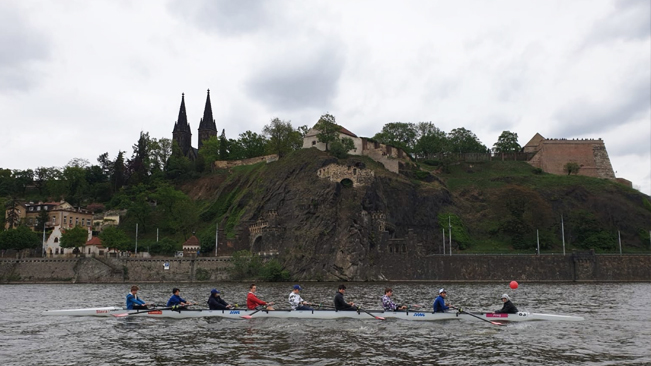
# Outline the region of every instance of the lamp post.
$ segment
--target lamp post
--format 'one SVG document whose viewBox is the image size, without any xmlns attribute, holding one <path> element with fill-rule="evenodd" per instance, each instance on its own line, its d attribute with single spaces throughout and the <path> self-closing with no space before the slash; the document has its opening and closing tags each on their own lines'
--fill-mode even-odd
<svg viewBox="0 0 651 366">
<path fill-rule="evenodd" d="M 216 224 L 216 230 L 215 247 L 215 257 L 219 256 L 218 255 L 218 224 Z"/>
</svg>

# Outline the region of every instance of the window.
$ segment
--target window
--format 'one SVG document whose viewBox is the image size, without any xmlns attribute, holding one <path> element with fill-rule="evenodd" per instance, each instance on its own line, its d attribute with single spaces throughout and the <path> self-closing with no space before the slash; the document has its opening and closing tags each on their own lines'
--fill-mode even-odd
<svg viewBox="0 0 651 366">
<path fill-rule="evenodd" d="M 75 219 L 75 225 L 78 225 L 79 219 L 77 216 Z"/>
<path fill-rule="evenodd" d="M 48 210 L 48 206 L 44 206 L 43 209 L 47 211 Z"/>
<path fill-rule="evenodd" d="M 59 248 L 56 248 L 55 250 L 55 254 L 57 254 L 58 256 L 59 252 Z"/>
<path fill-rule="evenodd" d="M 64 216 L 63 221 L 64 224 L 67 224 L 67 216 Z"/>
<path fill-rule="evenodd" d="M 55 225 L 56 223 L 56 216 L 52 216 L 52 224 Z"/>
<path fill-rule="evenodd" d="M 57 236 L 56 238 L 55 236 L 54 243 L 58 243 L 59 240 Z"/>
<path fill-rule="evenodd" d="M 312 141 L 312 144 L 313 146 L 316 145 L 317 142 L 316 141 Z"/>
<path fill-rule="evenodd" d="M 33 207 L 29 207 L 29 210 L 30 212 L 34 210 L 34 208 Z"/>
<path fill-rule="evenodd" d="M 37 206 L 37 211 L 40 211 L 41 210 L 41 206 Z"/>
</svg>

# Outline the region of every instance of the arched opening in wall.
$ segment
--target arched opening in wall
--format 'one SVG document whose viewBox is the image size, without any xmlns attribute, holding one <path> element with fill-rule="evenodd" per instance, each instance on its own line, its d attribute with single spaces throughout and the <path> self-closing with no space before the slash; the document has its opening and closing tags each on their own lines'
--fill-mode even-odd
<svg viewBox="0 0 651 366">
<path fill-rule="evenodd" d="M 58 237 L 55 237 L 54 239 L 54 243 L 58 243 L 59 239 L 58 241 Z"/>
<path fill-rule="evenodd" d="M 263 244 L 263 240 L 262 235 L 259 235 L 254 241 L 252 251 L 253 249 L 253 253 L 258 253 L 262 252 Z"/>
<path fill-rule="evenodd" d="M 348 188 L 353 187 L 353 183 L 352 180 L 348 179 L 349 178 L 345 178 L 340 181 L 342 182 L 340 182 L 343 187 Z"/>
</svg>

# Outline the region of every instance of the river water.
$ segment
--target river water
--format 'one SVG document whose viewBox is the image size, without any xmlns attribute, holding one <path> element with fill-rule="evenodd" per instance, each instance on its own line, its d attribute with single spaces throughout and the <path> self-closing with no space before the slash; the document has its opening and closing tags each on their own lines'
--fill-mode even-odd
<svg viewBox="0 0 651 366">
<path fill-rule="evenodd" d="M 496 326 L 489 323 L 465 321 L 412 322 L 390 319 L 385 321 L 345 319 L 334 320 L 270 319 L 233 320 L 216 318 L 190 319 L 106 318 L 41 316 L 42 310 L 110 306 L 122 306 L 130 286 L 110 284 L 48 285 L 1 285 L 3 310 L 0 314 L 0 365 L 327 365 L 651 365 L 651 283 L 553 284 L 521 284 L 517 290 L 511 290 L 507 283 L 447 284 L 448 301 L 469 311 L 490 311 L 501 307 L 500 294 L 509 293 L 519 310 L 524 311 L 585 316 L 584 322 L 529 322 Z M 244 304 L 249 285 L 241 283 L 179 284 L 185 299 L 205 303 L 212 287 L 219 288 L 228 302 Z M 394 299 L 406 303 L 431 305 L 440 285 L 435 283 L 392 283 Z M 386 283 L 347 283 L 346 298 L 370 309 L 377 308 Z M 308 301 L 331 304 L 338 283 L 303 283 L 302 297 Z M 282 309 L 293 284 L 258 283 L 258 296 L 264 300 L 275 301 Z M 141 284 L 139 296 L 149 302 L 165 303 L 174 284 Z"/>
</svg>

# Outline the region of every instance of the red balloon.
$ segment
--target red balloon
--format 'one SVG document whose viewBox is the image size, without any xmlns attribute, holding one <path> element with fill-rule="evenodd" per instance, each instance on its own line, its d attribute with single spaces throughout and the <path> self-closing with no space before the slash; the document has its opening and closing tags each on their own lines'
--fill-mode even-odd
<svg viewBox="0 0 651 366">
<path fill-rule="evenodd" d="M 518 283 L 515 281 L 511 281 L 510 284 L 510 288 L 513 289 L 517 289 L 518 287 Z"/>
</svg>

